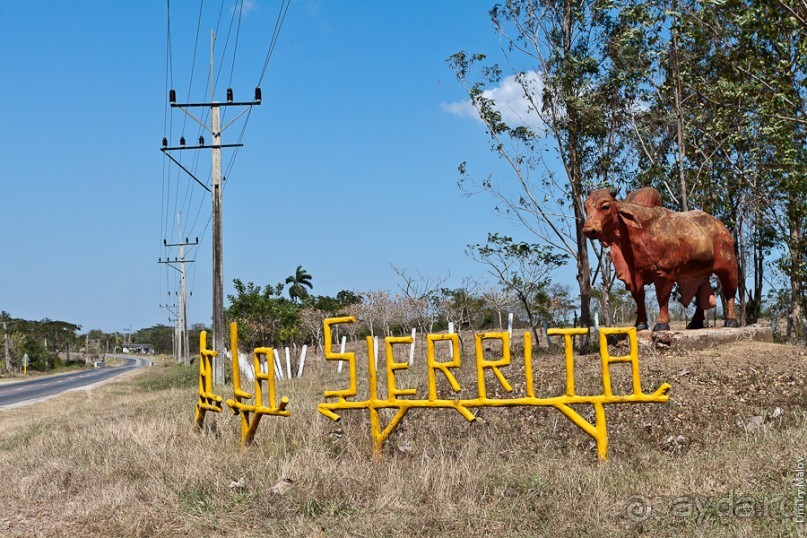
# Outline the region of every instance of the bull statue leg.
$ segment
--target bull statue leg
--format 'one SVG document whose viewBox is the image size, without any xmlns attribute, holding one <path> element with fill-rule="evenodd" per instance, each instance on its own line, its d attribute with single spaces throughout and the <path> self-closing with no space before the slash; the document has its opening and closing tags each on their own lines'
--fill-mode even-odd
<svg viewBox="0 0 807 538">
<path fill-rule="evenodd" d="M 736 317 L 735 310 L 735 295 L 737 291 L 739 282 L 739 272 L 738 265 L 735 254 L 733 241 L 720 241 L 715 246 L 715 259 L 713 271 L 719 279 L 723 293 L 726 298 L 726 308 L 724 314 L 724 327 L 739 327 Z"/>
<path fill-rule="evenodd" d="M 696 310 L 694 315 L 686 329 L 701 329 L 704 327 L 705 315 L 705 311 L 716 306 L 716 300 L 708 278 L 701 282 L 697 289 L 695 296 L 696 304 Z"/>
<path fill-rule="evenodd" d="M 648 329 L 644 287 L 640 285 L 637 291 L 631 291 L 632 296 L 637 306 L 637 314 L 635 326 L 637 330 L 646 330 Z"/>
<path fill-rule="evenodd" d="M 717 270 L 715 271 L 720 281 L 723 292 L 727 298 L 726 305 L 726 311 L 724 314 L 724 327 L 740 327 L 736 318 L 735 307 L 735 296 L 738 285 L 738 272 L 735 264 L 732 272 L 731 268 L 724 270 Z"/>
<path fill-rule="evenodd" d="M 657 322 L 653 329 L 654 332 L 670 330 L 669 324 L 670 318 L 668 306 L 674 282 L 672 279 L 665 278 L 661 278 L 654 281 L 659 308 L 659 314 Z"/>
</svg>

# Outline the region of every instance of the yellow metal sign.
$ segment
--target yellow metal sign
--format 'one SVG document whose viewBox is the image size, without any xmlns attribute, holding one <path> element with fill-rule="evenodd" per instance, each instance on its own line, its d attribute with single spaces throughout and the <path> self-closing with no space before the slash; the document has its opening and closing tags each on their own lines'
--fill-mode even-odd
<svg viewBox="0 0 807 538">
<path fill-rule="evenodd" d="M 328 318 L 324 322 L 325 360 L 348 362 L 349 384 L 347 388 L 324 391 L 324 397 L 337 400 L 318 404 L 318 412 L 335 421 L 340 419 L 339 411 L 364 408 L 369 411 L 374 454 L 380 456 L 384 443 L 411 408 L 437 408 L 454 409 L 469 421 L 476 420 L 471 408 L 533 406 L 554 407 L 595 440 L 599 457 L 606 460 L 608 443 L 604 404 L 667 402 L 670 385 L 664 382 L 652 395 L 642 392 L 639 369 L 636 328 L 601 328 L 599 332 L 602 381 L 601 394 L 587 395 L 576 394 L 573 337 L 588 333 L 585 328 L 549 329 L 548 334 L 564 337 L 566 384 L 563 396 L 536 397 L 533 370 L 531 333 L 524 333 L 524 379 L 526 396 L 511 398 L 489 397 L 486 382 L 486 369 L 490 371 L 504 392 L 512 392 L 513 388 L 501 369 L 511 364 L 509 332 L 486 332 L 474 334 L 475 347 L 477 394 L 475 398 L 449 398 L 438 394 L 437 375 L 443 376 L 454 393 L 463 390 L 452 371 L 461 368 L 460 342 L 457 334 L 427 334 L 427 399 L 417 399 L 417 388 L 399 386 L 396 373 L 409 368 L 408 362 L 396 362 L 394 346 L 413 344 L 413 337 L 387 337 L 384 341 L 384 351 L 387 397 L 380 400 L 378 393 L 375 345 L 372 336 L 366 339 L 367 356 L 368 398 L 358 401 L 356 356 L 354 352 L 334 353 L 332 346 L 332 325 L 355 322 L 355 317 Z M 287 397 L 283 396 L 278 404 L 275 383 L 275 367 L 272 348 L 257 348 L 253 351 L 254 379 L 254 393 L 242 391 L 238 358 L 237 324 L 230 326 L 233 391 L 234 397 L 225 401 L 235 414 L 241 414 L 241 447 L 252 443 L 262 415 L 289 416 Z M 201 428 L 207 411 L 222 412 L 222 397 L 212 391 L 212 360 L 218 353 L 208 349 L 206 331 L 200 334 L 199 397 L 196 408 L 196 425 Z M 632 392 L 625 394 L 613 394 L 610 371 L 611 363 L 631 363 Z M 630 352 L 624 356 L 611 356 L 608 349 L 607 336 L 617 334 L 627 334 Z M 436 343 L 450 341 L 451 360 L 437 361 L 435 352 Z M 572 404 L 591 404 L 594 409 L 594 424 L 588 421 L 572 408 Z M 501 357 L 491 358 L 485 355 L 486 341 L 500 341 Z M 383 428 L 379 414 L 380 409 L 395 410 L 392 418 Z M 261 390 L 266 381 L 266 391 Z"/>
<path fill-rule="evenodd" d="M 509 398 L 489 398 L 485 381 L 485 370 L 489 369 L 506 392 L 512 392 L 512 387 L 500 369 L 510 364 L 510 335 L 506 332 L 479 333 L 475 335 L 477 397 L 470 399 L 451 399 L 439 396 L 436 385 L 438 372 L 446 379 L 454 392 L 460 392 L 461 386 L 450 370 L 461 367 L 460 345 L 457 334 L 431 334 L 427 336 L 427 367 L 428 395 L 426 399 L 401 399 L 400 396 L 417 396 L 415 388 L 398 388 L 395 372 L 408 368 L 408 363 L 394 361 L 393 345 L 412 344 L 412 337 L 387 337 L 385 341 L 387 386 L 387 399 L 378 399 L 376 361 L 372 336 L 367 338 L 368 399 L 358 401 L 352 399 L 357 395 L 356 358 L 354 353 L 336 353 L 332 351 L 331 325 L 356 322 L 354 316 L 326 319 L 324 325 L 325 356 L 326 360 L 343 360 L 349 363 L 349 386 L 344 390 L 325 390 L 324 398 L 338 398 L 333 402 L 319 403 L 318 412 L 335 421 L 340 419 L 339 411 L 364 408 L 369 411 L 374 454 L 380 456 L 384 443 L 411 408 L 438 408 L 455 409 L 470 422 L 476 418 L 469 408 L 490 407 L 540 406 L 555 407 L 576 425 L 595 439 L 599 458 L 606 459 L 608 443 L 604 405 L 611 403 L 631 403 L 668 402 L 670 385 L 664 382 L 653 394 L 644 394 L 641 389 L 638 360 L 638 343 L 635 328 L 600 328 L 600 347 L 603 393 L 594 395 L 578 395 L 575 390 L 572 336 L 586 334 L 589 330 L 582 328 L 549 330 L 549 335 L 561 335 L 565 340 L 566 390 L 564 395 L 544 398 L 535 397 L 532 358 L 532 345 L 530 332 L 524 334 L 524 371 L 527 397 Z M 632 394 L 616 395 L 611 391 L 610 364 L 628 361 L 631 365 Z M 615 334 L 628 334 L 629 354 L 625 356 L 613 356 L 609 354 L 606 337 Z M 452 341 L 452 359 L 447 362 L 438 362 L 435 357 L 435 341 Z M 484 345 L 485 340 L 501 340 L 502 356 L 495 359 L 485 358 Z M 571 408 L 571 404 L 590 404 L 594 407 L 595 419 L 593 425 Z M 380 408 L 396 410 L 393 418 L 382 428 L 379 413 Z"/>
<path fill-rule="evenodd" d="M 196 407 L 195 422 L 200 429 L 203 425 L 204 419 L 206 411 L 221 412 L 222 408 L 221 403 L 222 397 L 214 393 L 212 383 L 213 376 L 212 367 L 212 359 L 217 356 L 217 352 L 212 350 L 207 349 L 207 332 L 203 330 L 200 334 L 200 359 L 199 366 L 198 399 Z"/>
<path fill-rule="evenodd" d="M 278 406 L 276 397 L 274 363 L 272 348 L 255 348 L 253 354 L 254 376 L 254 403 L 250 404 L 243 401 L 253 399 L 253 394 L 241 390 L 240 371 L 238 359 L 237 323 L 231 323 L 230 327 L 231 343 L 232 373 L 234 399 L 229 399 L 225 402 L 232 409 L 233 413 L 241 415 L 241 436 L 242 448 L 252 443 L 262 415 L 289 416 L 290 412 L 285 409 L 290 399 L 284 396 Z M 263 406 L 263 394 L 261 388 L 262 380 L 267 382 L 268 406 Z M 268 371 L 263 374 L 261 362 L 263 356 Z"/>
</svg>

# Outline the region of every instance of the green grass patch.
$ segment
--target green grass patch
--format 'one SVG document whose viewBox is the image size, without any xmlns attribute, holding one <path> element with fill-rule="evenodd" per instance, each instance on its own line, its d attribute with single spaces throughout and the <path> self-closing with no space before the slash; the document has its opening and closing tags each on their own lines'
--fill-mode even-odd
<svg viewBox="0 0 807 538">
<path fill-rule="evenodd" d="M 158 367 L 152 367 L 138 379 L 139 386 L 145 390 L 150 391 L 158 391 L 182 388 L 192 388 L 197 386 L 199 373 L 198 367 L 193 366 L 175 365 L 162 368 Z"/>
<path fill-rule="evenodd" d="M 13 451 L 27 446 L 31 440 L 44 433 L 46 428 L 42 423 L 36 423 L 23 431 L 9 437 L 0 439 L 0 451 Z"/>
</svg>

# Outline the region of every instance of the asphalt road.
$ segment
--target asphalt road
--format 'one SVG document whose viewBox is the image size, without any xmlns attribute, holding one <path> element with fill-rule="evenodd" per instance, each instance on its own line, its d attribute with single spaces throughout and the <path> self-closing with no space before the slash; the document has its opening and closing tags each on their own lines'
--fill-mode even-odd
<svg viewBox="0 0 807 538">
<path fill-rule="evenodd" d="M 0 407 L 22 404 L 55 395 L 68 390 L 82 387 L 107 380 L 136 368 L 150 365 L 150 361 L 140 358 L 119 356 L 123 363 L 119 366 L 104 367 L 58 375 L 34 378 L 29 380 L 17 382 L 0 383 Z"/>
</svg>

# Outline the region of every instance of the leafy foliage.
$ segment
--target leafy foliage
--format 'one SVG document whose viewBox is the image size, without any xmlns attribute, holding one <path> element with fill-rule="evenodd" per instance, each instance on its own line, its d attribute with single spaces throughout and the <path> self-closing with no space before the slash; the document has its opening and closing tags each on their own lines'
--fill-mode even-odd
<svg viewBox="0 0 807 538">
<path fill-rule="evenodd" d="M 236 321 L 239 325 L 239 336 L 242 342 L 250 347 L 256 347 L 268 345 L 280 345 L 292 341 L 298 334 L 299 309 L 296 304 L 282 297 L 284 284 L 270 285 L 262 287 L 251 282 L 245 284 L 239 279 L 234 279 L 233 284 L 237 295 L 229 295 L 230 306 L 226 309 L 226 316 L 229 321 Z"/>
<path fill-rule="evenodd" d="M 9 366 L 14 370 L 23 370 L 22 359 L 26 353 L 29 359 L 28 369 L 43 371 L 60 367 L 64 363 L 59 353 L 75 352 L 79 350 L 80 341 L 77 337 L 77 331 L 81 329 L 79 325 L 47 318 L 40 321 L 36 321 L 14 318 L 7 312 L 3 311 L 0 315 L 0 323 L 5 323 L 5 334 L 3 338 L 7 338 L 9 353 Z"/>
<path fill-rule="evenodd" d="M 314 288 L 311 282 L 312 277 L 300 266 L 298 266 L 294 274 L 286 278 L 285 283 L 289 285 L 288 293 L 291 300 L 296 304 L 300 300 L 308 297 L 308 291 L 306 288 L 310 289 Z"/>
<path fill-rule="evenodd" d="M 541 319 L 548 320 L 550 316 L 550 307 L 551 299 L 547 292 L 550 285 L 550 277 L 553 271 L 564 263 L 565 255 L 555 253 L 552 248 L 543 245 L 515 241 L 510 237 L 493 233 L 488 235 L 487 242 L 483 244 L 469 245 L 466 252 L 475 260 L 485 264 L 501 286 L 510 291 L 517 297 L 535 334 L 536 343 L 539 341 L 537 330 Z"/>
</svg>

